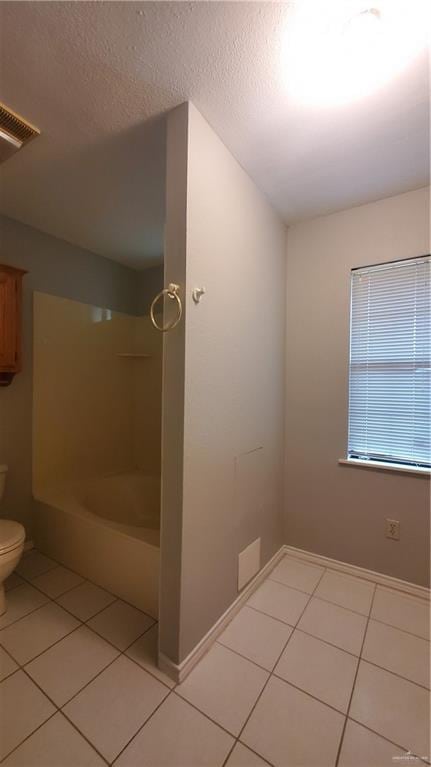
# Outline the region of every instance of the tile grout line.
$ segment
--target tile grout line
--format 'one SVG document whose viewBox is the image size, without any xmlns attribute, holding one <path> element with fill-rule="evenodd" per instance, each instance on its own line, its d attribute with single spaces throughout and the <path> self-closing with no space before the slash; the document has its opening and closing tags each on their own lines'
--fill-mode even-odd
<svg viewBox="0 0 431 767">
<path fill-rule="evenodd" d="M 30 659 L 22 663 L 16 658 L 14 658 L 15 662 L 18 664 L 19 668 L 23 669 L 46 652 L 47 651 L 54 647 L 65 639 L 69 637 L 83 626 L 79 624 L 66 634 L 58 639 L 50 645 Z M 5 646 L 1 644 L 1 635 L 0 637 L 0 646 L 6 650 Z M 11 657 L 14 657 L 12 654 Z"/>
<path fill-rule="evenodd" d="M 0 632 L 6 629 L 27 617 L 38 610 L 42 607 L 46 605 L 50 601 L 54 601 L 50 599 L 45 593 L 46 601 L 41 603 L 37 607 L 33 608 L 23 615 L 22 615 L 9 623 L 5 625 L 0 627 Z M 13 590 L 16 591 L 23 586 L 20 586 Z M 22 585 L 28 585 L 27 583 Z M 42 591 L 38 593 L 43 593 Z"/>
<path fill-rule="evenodd" d="M 208 713 L 199 708 L 196 704 L 189 700 L 184 697 L 178 692 L 176 686 L 172 691 L 179 700 L 193 708 L 196 711 L 203 716 L 215 726 L 220 729 L 232 738 L 236 743 L 237 737 L 231 731 L 226 728 L 226 726 L 221 724 L 210 716 Z M 232 747 L 233 749 L 235 742 Z"/>
<path fill-rule="evenodd" d="M 286 649 L 294 633 L 296 627 L 301 619 L 311 600 L 314 593 L 318 587 L 327 569 L 325 568 L 322 573 L 313 590 L 308 596 L 309 597 L 295 624 L 294 629 L 289 636 L 277 658 L 271 670 L 265 683 L 241 728 L 239 733 L 231 750 L 227 756 L 222 766 L 222 767 L 226 767 L 229 758 L 237 742 L 241 742 L 240 739 L 267 686 L 271 678 L 275 676 L 273 672 L 277 666 L 279 661 Z M 261 757 L 265 759 L 267 757 Z"/>
<path fill-rule="evenodd" d="M 363 648 L 365 643 L 372 611 L 377 588 L 377 584 L 375 584 L 371 601 L 368 615 L 357 663 L 356 669 L 351 692 L 346 713 L 346 716 L 341 735 L 334 767 L 338 767 L 340 757 L 343 743 L 351 706 L 355 690 L 362 654 Z"/>
<path fill-rule="evenodd" d="M 167 688 L 169 690 L 167 694 L 160 702 L 147 718 L 133 735 L 127 742 L 114 758 L 109 764 L 114 765 L 115 763 L 132 742 L 144 728 L 149 722 L 162 705 L 164 704 L 173 692 L 174 691 Z"/>
<path fill-rule="evenodd" d="M 349 716 L 357 681 L 357 679 L 361 662 L 365 663 L 369 663 L 374 666 L 387 673 L 391 674 L 412 684 L 416 684 L 416 683 L 399 675 L 368 661 L 363 655 L 369 624 L 372 619 L 371 616 L 375 598 L 377 591 L 378 584 L 376 582 L 370 607 L 370 611 L 368 617 L 363 639 L 361 646 L 355 677 L 347 711 L 345 724 L 343 730 L 336 761 L 334 767 L 338 767 L 340 757 L 348 720 L 354 721 L 385 740 L 388 742 L 404 751 L 408 751 L 404 746 L 397 744 L 366 726 Z M 429 689 L 421 686 L 423 685 L 415 685 L 424 689 L 429 693 Z"/>
<path fill-rule="evenodd" d="M 220 639 L 216 639 L 214 644 L 218 644 L 227 649 L 253 664 L 262 670 L 271 673 L 291 685 L 302 691 L 307 693 L 307 691 L 293 683 L 289 680 L 282 677 L 254 660 L 228 645 L 223 643 Z M 288 624 L 281 623 L 292 629 L 292 633 L 297 632 L 304 634 L 309 637 L 353 658 L 358 661 L 359 656 L 327 641 L 318 636 L 305 631 L 297 627 L 293 627 Z M 398 678 L 408 682 L 429 692 L 431 688 L 380 665 L 364 657 L 361 659 L 366 663 L 375 667 Z M 318 698 L 315 699 L 333 708 L 330 704 Z M 261 613 L 264 615 L 267 617 L 267 613 Z M 308 692 L 313 698 L 315 696 Z M 335 710 L 340 710 L 335 708 Z"/>
<path fill-rule="evenodd" d="M 394 625 L 386 622 L 378 618 L 370 616 L 370 620 L 372 620 L 383 625 L 387 626 L 388 628 L 392 628 L 403 633 L 421 640 L 429 643 L 430 645 L 431 638 L 426 638 L 420 635 Z"/>
<path fill-rule="evenodd" d="M 59 712 L 58 708 L 51 714 L 33 730 L 27 735 L 15 746 L 0 759 L 0 765 L 8 758 L 24 743 L 30 738 Z"/>
<path fill-rule="evenodd" d="M 314 598 L 324 602 L 344 609 L 355 614 L 361 615 L 366 618 L 367 613 L 361 612 L 359 610 L 355 610 L 339 603 L 324 597 L 317 595 L 313 592 L 313 596 Z M 299 592 L 303 594 L 307 594 L 310 592 L 307 592 L 302 589 L 300 589 L 289 584 L 275 579 L 268 575 L 268 579 L 278 584 L 294 590 Z M 371 581 L 367 581 L 366 583 L 371 586 L 373 585 Z"/>
<path fill-rule="evenodd" d="M 398 743 L 395 742 L 384 736 L 380 733 L 356 719 L 352 717 L 348 717 L 348 721 L 354 722 L 354 723 L 367 730 L 386 742 L 395 747 L 406 753 L 408 753 L 404 747 Z M 428 764 L 428 762 L 424 761 L 421 756 L 412 755 L 417 759 L 423 763 Z"/>
<path fill-rule="evenodd" d="M 354 653 L 333 643 L 326 639 L 324 639 L 313 634 L 303 628 L 299 628 L 298 625 L 294 626 L 283 621 L 282 620 L 262 611 L 248 605 L 246 606 L 259 613 L 268 617 L 272 618 L 280 623 L 285 626 L 288 626 L 294 630 L 316 639 L 329 646 L 339 650 L 353 657 L 357 658 L 359 656 Z M 366 615 L 361 617 L 366 618 Z"/>
<path fill-rule="evenodd" d="M 47 697 L 51 704 L 55 707 L 56 711 L 54 712 L 53 716 L 58 713 L 62 714 L 69 722 L 74 728 L 88 743 L 104 760 L 105 762 L 107 761 L 99 751 L 97 747 L 92 743 L 90 741 L 86 735 L 79 730 L 79 729 L 69 718 L 55 702 L 40 686 L 30 675 L 25 668 L 22 668 L 23 673 L 25 673 L 32 683 Z M 46 723 L 47 720 L 44 721 L 41 726 Z M 18 748 L 22 743 L 21 743 L 16 747 Z"/>
<path fill-rule="evenodd" d="M 431 639 L 419 635 L 395 625 L 386 622 L 374 616 L 370 616 L 370 619 L 376 622 L 416 638 L 428 642 L 430 645 Z M 262 609 L 258 609 L 247 602 L 244 606 L 261 613 L 285 625 L 291 625 L 281 619 L 263 611 Z M 367 619 L 367 615 L 353 611 L 348 608 L 326 600 L 323 600 L 319 597 L 314 597 L 322 601 L 331 604 L 359 616 Z M 307 592 L 299 592 L 307 596 L 312 596 Z M 302 629 L 300 630 L 304 633 L 310 633 Z M 322 640 L 330 644 L 332 644 L 326 640 Z M 284 585 L 283 583 L 278 585 Z M 331 646 L 337 646 L 336 644 Z M 346 652 L 350 651 L 344 650 Z"/>
</svg>

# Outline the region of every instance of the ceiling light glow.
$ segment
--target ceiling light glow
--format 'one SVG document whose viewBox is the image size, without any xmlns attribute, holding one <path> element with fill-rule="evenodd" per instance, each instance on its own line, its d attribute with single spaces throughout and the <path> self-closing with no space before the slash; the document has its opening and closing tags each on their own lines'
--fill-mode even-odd
<svg viewBox="0 0 431 767">
<path fill-rule="evenodd" d="M 327 106 L 348 103 L 367 96 L 395 77 L 422 51 L 430 44 L 429 31 L 431 27 L 431 5 L 428 0 L 371 0 L 304 0 L 297 0 L 292 15 L 288 18 L 282 57 L 282 66 L 289 96 L 293 101 L 318 106 Z"/>
</svg>

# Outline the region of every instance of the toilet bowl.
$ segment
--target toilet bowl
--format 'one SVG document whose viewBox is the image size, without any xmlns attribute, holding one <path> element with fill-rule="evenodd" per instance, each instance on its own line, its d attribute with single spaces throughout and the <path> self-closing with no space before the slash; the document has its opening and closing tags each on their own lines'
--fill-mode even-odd
<svg viewBox="0 0 431 767">
<path fill-rule="evenodd" d="M 17 566 L 23 552 L 25 536 L 25 529 L 20 523 L 10 520 L 0 519 L 0 616 L 6 612 L 6 606 L 4 582 Z M 0 501 L 3 494 L 7 469 L 6 465 L 0 465 Z"/>
<path fill-rule="evenodd" d="M 6 604 L 4 586 L 4 582 L 17 566 L 23 552 L 25 536 L 25 531 L 23 526 L 17 522 L 0 519 L 0 617 L 6 610 Z"/>
</svg>

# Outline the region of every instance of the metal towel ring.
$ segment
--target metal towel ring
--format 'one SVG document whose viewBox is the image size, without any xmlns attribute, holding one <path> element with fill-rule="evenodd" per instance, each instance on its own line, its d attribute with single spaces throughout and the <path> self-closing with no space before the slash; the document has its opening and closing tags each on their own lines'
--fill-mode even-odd
<svg viewBox="0 0 431 767">
<path fill-rule="evenodd" d="M 178 294 L 179 285 L 171 282 L 168 287 L 159 292 L 153 300 L 150 309 L 150 315 L 153 326 L 160 332 L 166 332 L 176 327 L 179 323 L 181 319 L 183 310 L 181 300 Z M 165 294 L 172 300 L 176 300 L 178 309 L 178 314 L 176 318 L 166 325 L 159 326 L 155 318 L 154 311 L 157 301 L 164 296 Z"/>
</svg>

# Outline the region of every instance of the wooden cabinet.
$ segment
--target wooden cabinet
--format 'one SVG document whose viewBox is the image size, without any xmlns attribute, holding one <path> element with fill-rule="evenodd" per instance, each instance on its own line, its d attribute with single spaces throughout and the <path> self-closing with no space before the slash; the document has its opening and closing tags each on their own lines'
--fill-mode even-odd
<svg viewBox="0 0 431 767">
<path fill-rule="evenodd" d="M 15 374 L 21 370 L 21 316 L 22 294 L 22 279 L 26 271 L 0 264 L 0 387 L 10 384 Z"/>
</svg>

